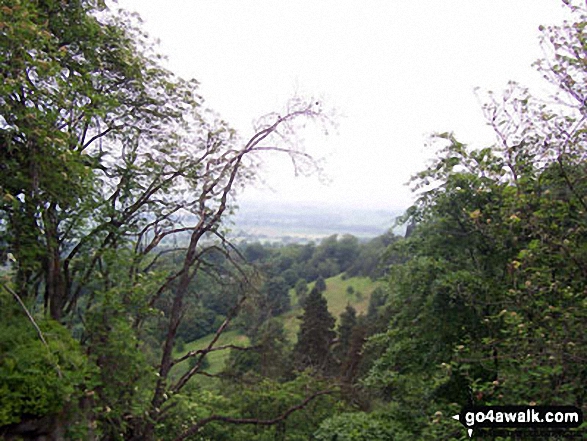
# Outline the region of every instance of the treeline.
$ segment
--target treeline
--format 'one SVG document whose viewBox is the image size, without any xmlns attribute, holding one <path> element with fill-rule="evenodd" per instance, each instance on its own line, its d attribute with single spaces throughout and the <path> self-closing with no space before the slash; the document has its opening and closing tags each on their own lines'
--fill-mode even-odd
<svg viewBox="0 0 587 441">
<path fill-rule="evenodd" d="M 327 278 L 343 273 L 350 277 L 362 276 L 376 279 L 382 276 L 386 269 L 382 259 L 384 253 L 388 246 L 398 238 L 390 232 L 370 240 L 360 240 L 351 235 L 332 235 L 322 240 L 318 245 L 311 243 L 304 245 L 295 244 L 287 245 L 264 245 L 260 243 L 243 244 L 242 251 L 248 262 L 257 263 L 268 275 L 280 275 L 285 278 L 287 283 L 292 286 L 300 279 L 304 279 L 308 282 L 315 281 L 318 277 Z"/>
<path fill-rule="evenodd" d="M 333 235 L 322 240 L 319 244 L 309 243 L 304 245 L 294 244 L 289 245 L 252 243 L 240 245 L 238 251 L 245 259 L 251 271 L 255 271 L 259 284 L 258 295 L 254 296 L 259 308 L 255 313 L 249 309 L 247 318 L 240 318 L 232 324 L 231 329 L 240 328 L 247 322 L 249 327 L 258 326 L 267 318 L 278 316 L 291 310 L 291 288 L 296 294 L 298 301 L 302 302 L 309 292 L 309 286 L 315 283 L 324 291 L 324 279 L 343 273 L 343 278 L 366 277 L 376 281 L 386 272 L 391 260 L 383 258 L 388 246 L 399 238 L 391 233 L 387 233 L 371 240 L 361 241 L 350 235 Z M 236 302 L 239 293 L 230 286 L 225 288 L 209 277 L 203 275 L 193 280 L 190 290 L 199 295 L 187 297 L 184 309 L 184 319 L 177 330 L 177 338 L 185 343 L 190 342 L 215 332 Z M 231 264 L 226 256 L 219 254 L 206 262 L 219 268 L 226 267 Z M 173 267 L 174 256 L 170 252 L 166 259 L 161 259 L 156 268 Z M 165 310 L 164 304 L 171 305 L 163 295 L 160 301 L 160 307 Z M 163 339 L 165 326 L 161 323 L 159 340 Z"/>
</svg>

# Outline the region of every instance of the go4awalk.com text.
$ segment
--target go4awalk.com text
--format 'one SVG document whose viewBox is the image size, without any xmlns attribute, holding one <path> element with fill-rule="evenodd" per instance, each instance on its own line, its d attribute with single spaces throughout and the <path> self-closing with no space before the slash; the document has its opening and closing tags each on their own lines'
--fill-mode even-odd
<svg viewBox="0 0 587 441">
<path fill-rule="evenodd" d="M 471 438 L 475 429 L 541 429 L 562 430 L 579 427 L 583 421 L 582 411 L 578 408 L 573 406 L 470 406 L 465 408 L 458 414 L 452 417 L 457 420 L 466 428 Z"/>
</svg>

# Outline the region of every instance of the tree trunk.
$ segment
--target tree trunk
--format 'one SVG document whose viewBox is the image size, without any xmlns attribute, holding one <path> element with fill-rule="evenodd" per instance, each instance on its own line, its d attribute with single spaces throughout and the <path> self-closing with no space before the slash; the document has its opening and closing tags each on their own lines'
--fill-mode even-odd
<svg viewBox="0 0 587 441">
<path fill-rule="evenodd" d="M 46 286 L 45 290 L 46 304 L 48 304 L 51 318 L 58 321 L 62 319 L 66 298 L 66 289 L 64 277 L 62 270 L 60 251 L 60 243 L 58 234 L 58 223 L 54 205 L 52 203 L 43 214 L 43 218 L 45 230 L 46 248 L 46 260 L 45 264 Z"/>
</svg>

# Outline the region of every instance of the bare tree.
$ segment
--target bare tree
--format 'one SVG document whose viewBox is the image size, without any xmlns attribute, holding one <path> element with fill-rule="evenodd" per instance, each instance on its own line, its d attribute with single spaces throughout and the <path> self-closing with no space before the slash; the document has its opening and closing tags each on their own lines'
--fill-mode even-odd
<svg viewBox="0 0 587 441">
<path fill-rule="evenodd" d="M 173 250 L 175 257 L 181 256 L 174 269 L 152 293 L 146 301 L 153 308 L 162 294 L 170 297 L 171 303 L 158 370 L 158 379 L 153 393 L 149 415 L 150 422 L 138 431 L 139 437 L 152 437 L 153 421 L 158 421 L 165 417 L 167 400 L 172 396 L 180 392 L 193 376 L 200 373 L 204 358 L 212 351 L 235 348 L 231 345 L 217 346 L 218 340 L 246 300 L 246 290 L 256 289 L 252 279 L 255 275 L 243 267 L 244 259 L 223 233 L 221 228 L 226 215 L 230 213 L 235 193 L 241 188 L 255 179 L 260 155 L 275 152 L 286 155 L 291 159 L 296 174 L 321 173 L 320 163 L 306 151 L 296 139 L 300 127 L 309 121 L 318 123 L 322 127 L 330 122 L 330 118 L 322 110 L 319 102 L 296 99 L 291 101 L 283 114 L 276 113 L 266 116 L 259 121 L 253 136 L 239 146 L 232 133 L 224 130 L 214 133 L 208 132 L 204 150 L 186 167 L 166 172 L 170 179 L 176 179 L 177 185 L 186 187 L 177 191 L 176 198 L 172 204 L 166 199 L 155 217 L 136 233 L 134 247 L 136 251 L 130 272 L 136 281 L 136 277 L 167 249 L 160 250 L 158 246 L 164 238 L 183 234 L 182 241 L 187 243 L 184 247 Z M 211 253 L 219 253 L 230 263 L 232 270 L 230 276 L 242 286 L 238 300 L 219 328 L 208 346 L 178 359 L 173 359 L 173 351 L 191 281 L 201 272 L 213 273 L 216 269 L 207 264 L 206 257 Z M 196 357 L 196 363 L 174 382 L 170 378 L 171 367 Z M 172 220 L 173 213 L 182 213 L 183 221 L 190 220 L 191 224 L 178 227 Z M 138 316 L 135 320 L 135 327 L 140 327 L 144 317 Z M 146 201 L 155 201 L 151 195 L 140 196 Z M 156 188 L 157 184 L 151 183 L 146 189 Z"/>
</svg>

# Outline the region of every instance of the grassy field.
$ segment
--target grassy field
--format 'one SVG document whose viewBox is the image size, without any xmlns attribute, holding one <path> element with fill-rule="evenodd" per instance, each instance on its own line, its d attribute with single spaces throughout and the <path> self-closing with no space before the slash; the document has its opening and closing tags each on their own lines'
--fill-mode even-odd
<svg viewBox="0 0 587 441">
<path fill-rule="evenodd" d="M 358 277 L 343 280 L 342 274 L 325 280 L 326 284 L 326 290 L 323 294 L 327 301 L 330 313 L 338 320 L 340 315 L 345 309 L 348 303 L 356 309 L 358 314 L 366 313 L 371 293 L 379 285 L 368 278 Z M 293 289 L 289 292 L 292 299 L 292 309 L 281 316 L 289 341 L 295 343 L 300 323 L 299 317 L 303 312 Z M 222 371 L 229 354 L 229 350 L 211 352 L 208 356 L 209 368 L 205 370 L 213 375 Z M 237 331 L 230 331 L 222 334 L 216 346 L 229 344 L 245 346 L 249 343 L 248 338 Z M 210 335 L 186 344 L 182 353 L 205 348 L 214 336 Z M 187 363 L 183 363 L 174 368 L 173 375 L 176 379 L 188 369 Z M 210 378 L 203 377 L 205 383 L 210 383 Z M 352 287 L 352 293 L 348 292 L 348 286 Z M 309 287 L 310 291 L 315 284 L 311 283 Z M 174 356 L 178 357 L 183 354 L 175 353 Z"/>
<path fill-rule="evenodd" d="M 205 371 L 211 374 L 217 374 L 223 370 L 225 363 L 228 358 L 230 350 L 211 351 L 207 357 L 209 366 Z M 239 333 L 240 332 L 234 330 L 223 333 L 215 345 L 217 347 L 230 344 L 241 346 L 247 346 L 249 342 L 248 337 Z M 209 335 L 189 343 L 186 343 L 182 352 L 174 351 L 174 357 L 178 357 L 192 351 L 206 348 L 213 339 L 213 335 Z M 172 371 L 172 378 L 177 379 L 189 369 L 187 360 L 175 366 Z M 217 380 L 208 377 L 196 376 L 194 381 L 208 388 L 214 388 Z"/>
<path fill-rule="evenodd" d="M 350 278 L 346 280 L 342 280 L 342 275 L 326 279 L 326 290 L 324 295 L 328 303 L 329 312 L 338 319 L 339 315 L 343 312 L 347 305 L 350 304 L 357 310 L 357 314 L 366 313 L 368 306 L 370 297 L 373 290 L 377 287 L 377 283 L 366 277 L 362 277 Z M 354 292 L 351 294 L 346 291 L 349 286 L 352 287 Z"/>
<path fill-rule="evenodd" d="M 326 279 L 326 290 L 323 294 L 327 301 L 329 311 L 338 321 L 340 315 L 345 309 L 348 303 L 357 310 L 357 314 L 366 313 L 368 307 L 370 296 L 374 289 L 378 286 L 378 282 L 374 282 L 370 279 L 366 277 L 356 277 L 343 280 L 342 274 L 337 276 Z M 298 318 L 303 312 L 296 295 L 293 289 L 289 292 L 292 299 L 292 310 L 282 316 L 284 321 L 284 327 L 288 336 L 290 341 L 295 342 L 297 337 L 300 321 Z M 353 293 L 349 293 L 347 290 L 349 286 L 353 288 Z M 313 289 L 314 283 L 309 284 L 309 290 Z"/>
</svg>

